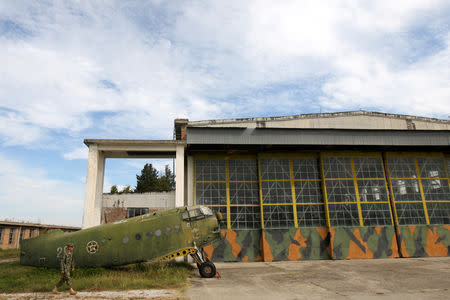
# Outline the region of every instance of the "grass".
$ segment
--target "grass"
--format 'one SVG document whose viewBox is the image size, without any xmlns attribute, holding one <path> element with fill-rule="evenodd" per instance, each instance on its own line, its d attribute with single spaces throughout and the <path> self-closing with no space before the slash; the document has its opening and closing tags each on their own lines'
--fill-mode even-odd
<svg viewBox="0 0 450 300">
<path fill-rule="evenodd" d="M 126 290 L 134 289 L 177 288 L 184 288 L 187 284 L 187 279 L 192 273 L 193 267 L 187 263 L 171 262 L 162 262 L 160 263 L 149 263 L 110 268 L 83 268 L 75 269 L 72 275 L 73 289 L 81 291 Z M 17 262 L 0 264 L 0 293 L 33 292 L 49 292 L 59 280 L 61 275 L 59 270 L 40 267 L 22 266 Z M 68 288 L 64 286 L 60 290 Z"/>
<path fill-rule="evenodd" d="M 0 259 L 6 259 L 19 257 L 19 249 L 0 249 Z"/>
</svg>

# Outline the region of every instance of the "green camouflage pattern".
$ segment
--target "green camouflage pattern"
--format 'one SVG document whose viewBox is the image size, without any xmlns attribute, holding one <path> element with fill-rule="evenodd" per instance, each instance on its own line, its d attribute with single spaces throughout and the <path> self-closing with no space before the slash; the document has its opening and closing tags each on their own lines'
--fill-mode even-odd
<svg viewBox="0 0 450 300">
<path fill-rule="evenodd" d="M 73 255 L 79 267 L 92 267 L 122 265 L 134 263 L 159 260 L 174 252 L 181 255 L 187 255 L 189 251 L 183 252 L 182 250 L 196 247 L 201 248 L 220 238 L 220 232 L 217 218 L 212 213 L 206 216 L 201 213 L 201 206 L 192 206 L 190 207 L 181 207 L 164 211 L 160 211 L 116 222 L 68 233 L 58 230 L 39 237 L 24 240 L 20 241 L 20 261 L 21 265 L 42 266 L 57 268 L 60 266 L 57 256 L 62 254 L 65 245 L 70 243 L 74 244 Z"/>
<path fill-rule="evenodd" d="M 407 226 L 398 226 L 398 236 L 400 247 L 400 252 L 402 257 L 435 257 L 450 256 L 450 225 L 411 225 Z"/>
<path fill-rule="evenodd" d="M 390 258 L 399 257 L 398 251 L 398 247 L 394 226 L 377 226 L 375 227 L 330 227 L 331 239 L 330 247 L 332 252 L 332 259 L 344 259 L 367 258 Z"/>
<path fill-rule="evenodd" d="M 262 261 L 260 242 L 261 230 L 221 230 L 222 239 L 214 242 L 210 245 L 204 248 L 205 252 L 212 261 L 224 261 L 228 262 L 245 261 L 243 262 L 252 261 Z"/>
<path fill-rule="evenodd" d="M 330 237 L 327 228 L 304 227 L 306 228 L 274 229 L 264 229 L 262 235 L 263 255 L 264 261 L 276 261 L 289 260 L 294 261 L 299 260 L 322 259 L 330 259 L 329 251 Z"/>
<path fill-rule="evenodd" d="M 289 261 L 320 259 L 342 259 L 365 258 L 390 258 L 399 257 L 398 246 L 394 226 L 377 226 L 375 227 L 335 227 L 329 228 L 313 227 L 278 229 L 246 230 L 222 230 L 223 239 L 205 248 L 207 255 L 214 261 Z"/>
</svg>

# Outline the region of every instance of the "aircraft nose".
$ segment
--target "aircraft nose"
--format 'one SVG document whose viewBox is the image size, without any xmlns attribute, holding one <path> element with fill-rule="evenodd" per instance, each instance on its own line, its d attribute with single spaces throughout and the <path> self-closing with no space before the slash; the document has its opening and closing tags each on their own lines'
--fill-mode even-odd
<svg viewBox="0 0 450 300">
<path fill-rule="evenodd" d="M 221 213 L 222 212 L 217 212 L 219 211 L 215 212 L 216 216 L 217 219 L 219 223 L 222 221 L 223 217 Z"/>
</svg>

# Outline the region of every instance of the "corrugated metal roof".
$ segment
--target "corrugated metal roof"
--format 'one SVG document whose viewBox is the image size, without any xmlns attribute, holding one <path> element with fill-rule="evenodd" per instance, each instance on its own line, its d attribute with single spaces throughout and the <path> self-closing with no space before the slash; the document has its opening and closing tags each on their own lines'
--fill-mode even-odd
<svg viewBox="0 0 450 300">
<path fill-rule="evenodd" d="M 366 130 L 332 129 L 286 129 L 264 128 L 233 128 L 187 127 L 187 144 L 213 144 L 270 145 L 343 145 L 366 146 L 374 145 L 379 146 L 450 146 L 450 131 L 422 130 L 423 131 L 401 130 Z"/>
</svg>

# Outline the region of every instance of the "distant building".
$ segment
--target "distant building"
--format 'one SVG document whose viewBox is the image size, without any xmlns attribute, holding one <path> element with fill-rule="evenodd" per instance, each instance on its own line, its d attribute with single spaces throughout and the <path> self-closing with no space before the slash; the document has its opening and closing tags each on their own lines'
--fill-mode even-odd
<svg viewBox="0 0 450 300">
<path fill-rule="evenodd" d="M 58 229 L 68 232 L 80 230 L 79 227 L 64 226 L 52 225 L 47 225 L 35 223 L 14 222 L 8 221 L 0 221 L 0 249 L 11 249 L 19 247 L 19 241 L 23 239 L 27 239 L 36 237 L 45 234 L 51 230 Z"/>
<path fill-rule="evenodd" d="M 107 223 L 115 222 L 120 220 L 154 212 L 156 211 L 169 209 L 175 207 L 175 191 L 171 191 L 167 192 L 134 193 L 111 194 L 105 193 L 102 197 L 102 224 Z"/>
<path fill-rule="evenodd" d="M 89 148 L 89 156 L 83 222 L 84 229 L 101 223 L 104 209 L 102 194 L 105 158 L 176 158 L 176 179 L 175 206 L 200 204 L 222 213 L 224 220 L 221 226 L 224 239 L 205 249 L 212 259 L 218 261 L 259 261 L 317 259 L 333 259 L 444 256 L 450 255 L 450 120 L 366 111 L 347 112 L 200 121 L 174 120 L 174 140 L 117 140 L 89 139 L 84 142 Z"/>
</svg>

